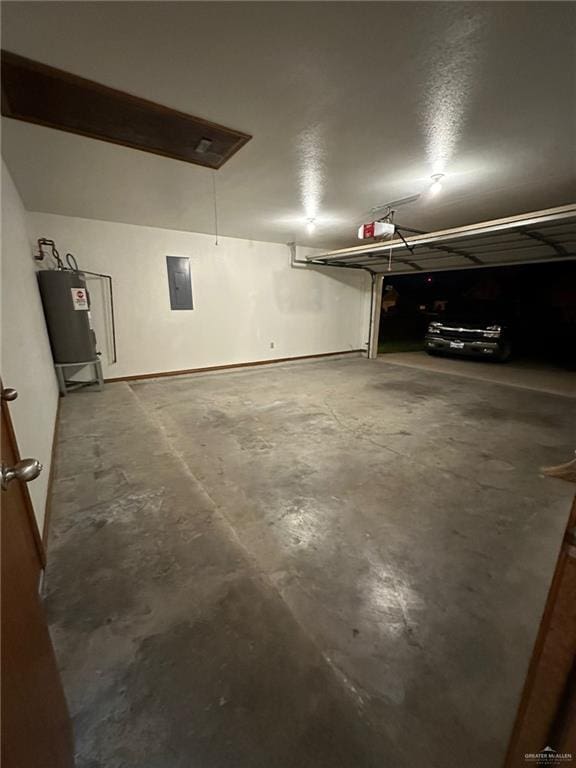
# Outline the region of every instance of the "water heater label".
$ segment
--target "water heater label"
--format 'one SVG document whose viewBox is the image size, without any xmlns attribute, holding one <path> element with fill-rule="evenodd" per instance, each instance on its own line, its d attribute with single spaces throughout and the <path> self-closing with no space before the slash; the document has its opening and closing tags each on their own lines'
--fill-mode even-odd
<svg viewBox="0 0 576 768">
<path fill-rule="evenodd" d="M 72 288 L 71 290 L 74 310 L 89 310 L 88 302 L 87 293 L 85 289 L 79 288 Z"/>
</svg>

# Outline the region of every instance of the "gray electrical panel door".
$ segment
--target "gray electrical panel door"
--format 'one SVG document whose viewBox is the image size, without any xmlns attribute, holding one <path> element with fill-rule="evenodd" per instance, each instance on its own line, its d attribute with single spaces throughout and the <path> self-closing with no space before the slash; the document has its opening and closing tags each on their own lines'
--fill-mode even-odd
<svg viewBox="0 0 576 768">
<path fill-rule="evenodd" d="M 166 256 L 167 265 L 171 310 L 193 310 L 193 305 L 190 265 L 190 259 L 187 257 Z"/>
</svg>

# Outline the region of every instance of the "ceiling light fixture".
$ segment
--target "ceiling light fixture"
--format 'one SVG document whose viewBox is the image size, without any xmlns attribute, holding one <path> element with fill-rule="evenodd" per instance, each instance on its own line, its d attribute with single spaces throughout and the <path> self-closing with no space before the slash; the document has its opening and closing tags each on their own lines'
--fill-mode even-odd
<svg viewBox="0 0 576 768">
<path fill-rule="evenodd" d="M 430 188 L 430 192 L 433 194 L 436 194 L 441 191 L 442 187 L 442 180 L 446 174 L 438 173 L 431 176 L 433 182 Z"/>
<path fill-rule="evenodd" d="M 315 232 L 316 226 L 316 222 L 314 218 L 310 218 L 307 222 L 307 231 L 309 235 L 311 235 Z"/>
</svg>

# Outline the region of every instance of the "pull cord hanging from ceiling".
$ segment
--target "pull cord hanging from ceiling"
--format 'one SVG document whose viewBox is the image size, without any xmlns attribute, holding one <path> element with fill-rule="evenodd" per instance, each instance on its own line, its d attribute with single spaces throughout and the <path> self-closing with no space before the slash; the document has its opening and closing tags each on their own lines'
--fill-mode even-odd
<svg viewBox="0 0 576 768">
<path fill-rule="evenodd" d="M 216 179 L 216 175 L 213 170 L 212 175 L 213 200 L 214 214 L 215 246 L 219 246 L 218 223 L 218 207 L 217 196 Z"/>
</svg>

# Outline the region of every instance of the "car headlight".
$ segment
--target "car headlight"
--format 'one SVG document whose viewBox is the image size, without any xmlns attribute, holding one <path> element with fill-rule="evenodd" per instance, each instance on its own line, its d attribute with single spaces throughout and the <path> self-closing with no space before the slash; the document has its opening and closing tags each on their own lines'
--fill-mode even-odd
<svg viewBox="0 0 576 768">
<path fill-rule="evenodd" d="M 437 322 L 433 322 L 429 324 L 428 329 L 428 333 L 433 334 L 440 334 L 441 324 L 442 323 Z"/>
<path fill-rule="evenodd" d="M 502 330 L 501 326 L 497 325 L 493 325 L 487 327 L 483 332 L 483 336 L 486 338 L 498 338 L 501 334 Z"/>
</svg>

